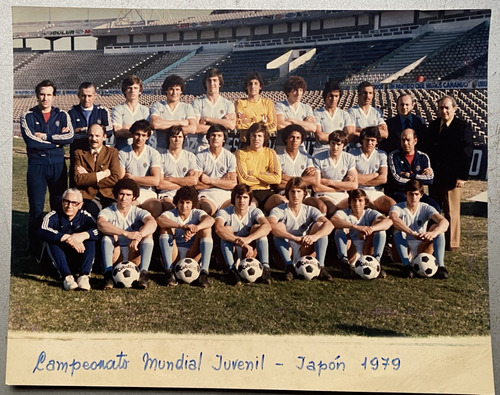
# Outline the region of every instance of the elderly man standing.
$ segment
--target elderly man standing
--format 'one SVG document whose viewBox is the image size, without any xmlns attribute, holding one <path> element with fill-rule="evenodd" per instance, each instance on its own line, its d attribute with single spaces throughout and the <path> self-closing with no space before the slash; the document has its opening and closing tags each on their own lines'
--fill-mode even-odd
<svg viewBox="0 0 500 395">
<path fill-rule="evenodd" d="M 446 250 L 457 250 L 460 246 L 460 209 L 461 191 L 468 177 L 472 156 L 473 146 L 471 125 L 456 116 L 457 106 L 455 99 L 445 94 L 438 102 L 438 108 L 439 118 L 431 122 L 424 143 L 423 150 L 429 154 L 434 172 L 434 182 L 429 188 L 430 197 L 434 199 L 442 209 L 443 215 L 449 222 L 450 226 L 445 235 L 446 241 Z"/>
</svg>

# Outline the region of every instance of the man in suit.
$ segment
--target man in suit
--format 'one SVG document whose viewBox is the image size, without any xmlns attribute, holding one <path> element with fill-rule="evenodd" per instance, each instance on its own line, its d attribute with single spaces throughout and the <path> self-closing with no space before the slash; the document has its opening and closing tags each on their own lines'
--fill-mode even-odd
<svg viewBox="0 0 500 395">
<path fill-rule="evenodd" d="M 439 117 L 430 123 L 423 148 L 429 155 L 435 175 L 433 184 L 429 187 L 430 197 L 437 201 L 442 209 L 444 217 L 449 221 L 450 226 L 445 235 L 446 239 L 446 249 L 451 250 L 459 249 L 460 243 L 460 209 L 461 191 L 468 177 L 473 152 L 472 127 L 465 121 L 456 117 L 455 113 L 457 109 L 456 101 L 453 97 L 445 95 L 438 102 L 438 109 Z"/>
<path fill-rule="evenodd" d="M 415 103 L 415 97 L 409 94 L 401 94 L 397 100 L 397 108 L 398 114 L 386 121 L 388 130 L 388 137 L 380 142 L 378 148 L 389 154 L 393 151 L 401 148 L 401 135 L 403 130 L 408 129 L 414 130 L 419 138 L 423 136 L 426 131 L 426 124 L 424 119 L 413 114 L 412 113 Z"/>
<path fill-rule="evenodd" d="M 74 179 L 77 187 L 82 193 L 84 201 L 84 209 L 90 213 L 96 218 L 99 211 L 113 203 L 114 199 L 112 188 L 120 178 L 120 164 L 117 149 L 103 145 L 106 136 L 105 131 L 105 126 L 96 123 L 89 126 L 88 133 L 89 149 L 77 149 L 74 154 Z"/>
</svg>

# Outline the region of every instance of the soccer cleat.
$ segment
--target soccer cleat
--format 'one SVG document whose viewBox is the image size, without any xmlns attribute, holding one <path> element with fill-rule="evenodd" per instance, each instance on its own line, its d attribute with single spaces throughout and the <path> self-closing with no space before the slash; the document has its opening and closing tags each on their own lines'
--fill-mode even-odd
<svg viewBox="0 0 500 395">
<path fill-rule="evenodd" d="M 286 281 L 292 281 L 294 278 L 294 273 L 293 265 L 287 265 L 285 270 L 284 279 Z"/>
<path fill-rule="evenodd" d="M 104 272 L 104 283 L 105 281 L 104 288 L 102 289 L 106 290 L 111 289 L 114 287 L 114 284 L 111 270 Z"/>
<path fill-rule="evenodd" d="M 322 281 L 328 281 L 330 282 L 334 280 L 333 276 L 330 275 L 325 267 L 321 267 L 320 272 L 318 276 L 318 279 Z"/>
<path fill-rule="evenodd" d="M 348 257 L 345 257 L 341 259 L 340 264 L 341 271 L 344 277 L 347 278 L 353 278 L 353 268 L 348 259 L 346 258 Z"/>
<path fill-rule="evenodd" d="M 229 285 L 237 286 L 242 284 L 241 279 L 235 267 L 232 268 L 228 270 L 227 281 Z"/>
<path fill-rule="evenodd" d="M 175 286 L 178 284 L 174 275 L 172 271 L 173 270 L 167 270 L 165 273 L 167 282 L 167 286 Z"/>
<path fill-rule="evenodd" d="M 89 291 L 91 288 L 89 280 L 90 280 L 90 276 L 88 275 L 80 275 L 78 278 L 77 282 L 78 286 L 78 289 L 86 291 Z"/>
<path fill-rule="evenodd" d="M 204 288 L 208 287 L 209 283 L 208 274 L 205 270 L 202 270 L 200 273 L 198 280 L 198 285 L 203 288 Z"/>
<path fill-rule="evenodd" d="M 414 271 L 411 265 L 404 265 L 403 268 L 403 277 L 406 278 L 410 278 L 408 279 L 414 278 Z"/>
<path fill-rule="evenodd" d="M 442 266 L 441 266 L 439 267 L 438 267 L 437 271 L 434 275 L 433 278 L 438 279 L 448 279 L 449 275 L 449 272 L 446 267 Z"/>
<path fill-rule="evenodd" d="M 136 285 L 138 289 L 145 289 L 148 287 L 149 277 L 149 272 L 146 270 L 142 270 L 140 273 L 140 275 Z"/>
<path fill-rule="evenodd" d="M 69 290 L 75 290 L 77 287 L 78 289 L 78 285 L 75 281 L 74 277 L 72 275 L 68 275 L 64 278 L 63 282 L 63 286 L 64 290 L 68 291 Z"/>
<path fill-rule="evenodd" d="M 261 277 L 261 281 L 265 284 L 271 284 L 272 277 L 270 268 L 266 266 L 263 266 L 263 272 Z"/>
</svg>

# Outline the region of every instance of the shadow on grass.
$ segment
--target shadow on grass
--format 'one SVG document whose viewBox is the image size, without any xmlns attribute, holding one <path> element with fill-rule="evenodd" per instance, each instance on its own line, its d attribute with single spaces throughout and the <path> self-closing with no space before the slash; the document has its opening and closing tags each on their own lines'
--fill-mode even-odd
<svg viewBox="0 0 500 395">
<path fill-rule="evenodd" d="M 481 202 L 472 202 L 466 201 L 468 202 L 461 202 L 461 215 L 463 216 L 467 216 L 482 217 L 487 218 L 487 210 L 488 208 L 487 203 Z"/>
<path fill-rule="evenodd" d="M 366 336 L 383 337 L 387 336 L 398 337 L 405 337 L 401 333 L 391 330 L 376 328 L 372 328 L 364 326 L 356 325 L 352 325 L 340 324 L 336 327 L 342 330 L 354 335 Z"/>
</svg>

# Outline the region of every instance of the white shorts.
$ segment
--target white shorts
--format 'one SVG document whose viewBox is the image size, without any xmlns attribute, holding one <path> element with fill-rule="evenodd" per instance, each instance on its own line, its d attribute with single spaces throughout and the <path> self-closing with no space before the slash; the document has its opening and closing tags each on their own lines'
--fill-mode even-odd
<svg viewBox="0 0 500 395">
<path fill-rule="evenodd" d="M 345 190 L 341 192 L 321 192 L 315 193 L 314 197 L 320 198 L 321 197 L 325 197 L 332 201 L 335 205 L 336 205 L 343 200 L 348 198 L 348 194 Z"/>
<path fill-rule="evenodd" d="M 407 239 L 407 244 L 413 260 L 418 254 L 418 249 L 419 245 L 423 242 L 421 240 L 411 239 Z"/>
<path fill-rule="evenodd" d="M 158 199 L 169 198 L 167 199 L 173 200 L 174 197 L 177 192 L 177 190 L 174 190 L 170 191 L 164 192 L 160 194 L 158 194 Z"/>
<path fill-rule="evenodd" d="M 384 192 L 373 189 L 367 189 L 369 190 L 364 189 L 363 190 L 366 194 L 368 198 L 372 203 L 377 199 L 380 197 L 384 196 Z"/>
<path fill-rule="evenodd" d="M 358 240 L 360 239 L 353 240 L 351 239 L 352 242 L 354 246 L 356 251 L 359 255 L 363 255 L 363 250 L 365 242 L 365 240 Z"/>
<path fill-rule="evenodd" d="M 222 204 L 227 201 L 231 199 L 231 191 L 218 188 L 210 188 L 212 189 L 207 189 L 199 191 L 199 199 L 203 198 L 209 200 L 213 203 L 217 210 L 219 210 Z"/>
<path fill-rule="evenodd" d="M 149 188 L 148 189 L 144 188 L 140 188 L 140 193 L 138 199 L 137 197 L 137 201 L 139 205 L 143 203 L 150 198 L 157 199 L 157 193 L 153 190 Z"/>
</svg>

